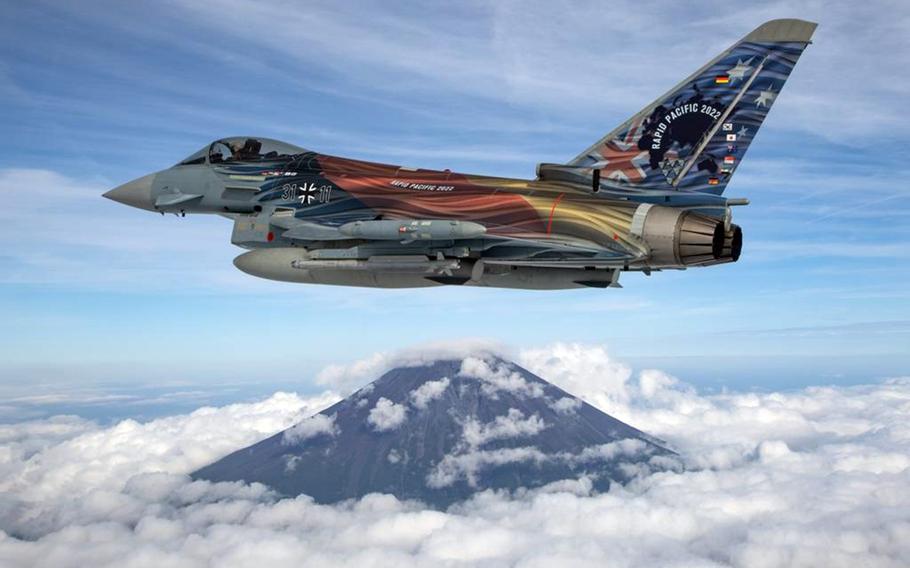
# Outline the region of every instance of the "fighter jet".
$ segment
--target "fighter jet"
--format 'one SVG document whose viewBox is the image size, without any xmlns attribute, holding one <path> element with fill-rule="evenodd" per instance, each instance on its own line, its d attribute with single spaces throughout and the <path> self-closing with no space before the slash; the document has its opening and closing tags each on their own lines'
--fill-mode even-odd
<svg viewBox="0 0 910 568">
<path fill-rule="evenodd" d="M 103 194 L 114 201 L 162 214 L 219 214 L 233 221 L 232 243 L 249 250 L 235 259 L 236 268 L 258 277 L 291 282 L 393 288 L 454 285 L 553 290 L 583 287 L 617 287 L 622 271 L 651 272 L 736 262 L 742 251 L 742 229 L 732 222 L 732 208 L 749 201 L 722 195 L 816 28 L 815 23 L 791 19 L 766 22 L 565 164 L 539 163 L 535 179 L 510 179 L 380 164 L 326 155 L 283 142 L 255 136 L 223 138 L 204 147 L 172 167 L 131 181 Z"/>
</svg>

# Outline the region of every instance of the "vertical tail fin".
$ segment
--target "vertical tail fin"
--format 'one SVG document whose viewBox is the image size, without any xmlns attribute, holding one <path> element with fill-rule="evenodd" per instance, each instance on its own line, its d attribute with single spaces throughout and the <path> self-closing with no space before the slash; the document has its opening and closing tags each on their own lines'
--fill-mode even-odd
<svg viewBox="0 0 910 568">
<path fill-rule="evenodd" d="M 636 189 L 702 191 L 721 194 L 749 146 L 802 52 L 809 43 L 817 24 L 796 19 L 782 19 L 766 22 L 615 129 L 573 160 L 568 165 L 599 170 L 601 179 L 608 183 Z"/>
</svg>

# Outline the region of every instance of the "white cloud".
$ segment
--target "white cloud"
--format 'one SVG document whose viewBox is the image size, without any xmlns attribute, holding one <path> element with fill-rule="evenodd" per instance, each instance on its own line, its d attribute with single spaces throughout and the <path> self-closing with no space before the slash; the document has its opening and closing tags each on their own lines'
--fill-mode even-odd
<svg viewBox="0 0 910 568">
<path fill-rule="evenodd" d="M 445 488 L 463 479 L 472 487 L 477 487 L 477 476 L 482 470 L 499 467 L 512 463 L 533 462 L 539 465 L 547 462 L 567 464 L 573 466 L 600 462 L 604 463 L 609 462 L 630 478 L 647 476 L 655 469 L 681 469 L 681 464 L 676 458 L 668 456 L 652 456 L 652 447 L 641 440 L 633 439 L 626 439 L 584 448 L 578 453 L 566 452 L 546 453 L 533 446 L 523 446 L 490 450 L 478 449 L 478 444 L 471 444 L 465 431 L 468 444 L 445 456 L 427 476 L 427 486 L 433 488 Z M 518 436 L 534 434 L 527 432 L 520 432 Z M 636 460 L 624 461 L 625 456 Z M 541 427 L 534 425 L 532 429 Z"/>
<path fill-rule="evenodd" d="M 649 447 L 642 440 L 634 439 L 625 439 L 617 441 L 584 448 L 579 454 L 563 454 L 563 459 L 579 462 L 604 461 L 609 461 L 621 456 L 635 456 L 647 451 Z"/>
<path fill-rule="evenodd" d="M 48 419 L 24 422 L 17 424 L 8 424 L 0 425 L 0 478 L 6 478 L 16 473 L 16 467 L 35 455 L 66 440 L 97 429 L 97 425 L 90 421 L 74 416 L 56 416 Z"/>
<path fill-rule="evenodd" d="M 569 396 L 567 397 L 562 397 L 548 405 L 556 412 L 563 415 L 570 414 L 574 414 L 577 410 L 581 408 L 583 403 L 581 399 L 580 399 Z"/>
<path fill-rule="evenodd" d="M 604 401 L 616 416 L 669 440 L 684 456 L 688 469 L 645 476 L 602 494 L 592 494 L 590 479 L 569 480 L 512 496 L 488 491 L 445 512 L 423 510 L 419 505 L 377 495 L 334 506 L 316 505 L 308 498 L 280 499 L 261 485 L 191 481 L 184 475 L 198 465 L 293 424 L 321 405 L 289 395 L 139 424 L 130 420 L 107 428 L 68 418 L 3 426 L 0 430 L 0 556 L 7 565 L 99 566 L 292 565 L 383 565 L 420 566 L 462 563 L 501 565 L 601 565 L 606 557 L 616 566 L 904 566 L 910 556 L 910 378 L 852 387 L 814 387 L 790 392 L 701 394 L 658 370 L 630 376 L 617 384 L 599 371 L 616 365 L 600 347 L 567 346 L 533 358 L 557 371 L 561 362 L 576 370 L 560 379 L 583 389 L 588 399 Z M 440 473 L 440 482 L 490 464 L 543 459 L 532 447 L 476 455 Z M 618 458 L 636 450 L 632 441 L 575 454 L 574 459 Z"/>
<path fill-rule="evenodd" d="M 494 440 L 527 436 L 534 436 L 548 426 L 539 415 L 535 414 L 526 418 L 520 410 L 511 407 L 506 415 L 496 417 L 493 421 L 483 424 L 473 418 L 469 418 L 463 425 L 463 440 L 469 447 L 477 447 Z"/>
<path fill-rule="evenodd" d="M 490 450 L 473 450 L 462 453 L 447 454 L 428 476 L 426 481 L 428 486 L 434 488 L 443 488 L 451 485 L 463 477 L 472 487 L 476 486 L 477 473 L 484 468 L 501 466 L 512 463 L 532 461 L 538 463 L 543 462 L 551 458 L 535 447 L 515 447 Z"/>
<path fill-rule="evenodd" d="M 305 419 L 291 428 L 285 431 L 283 441 L 288 444 L 295 444 L 322 435 L 335 436 L 340 430 L 335 423 L 336 415 L 316 414 Z"/>
<path fill-rule="evenodd" d="M 350 392 L 379 377 L 389 370 L 400 367 L 416 367 L 446 359 L 458 360 L 481 353 L 486 354 L 507 354 L 508 349 L 493 341 L 478 339 L 465 339 L 453 341 L 424 343 L 418 346 L 390 352 L 378 352 L 349 364 L 330 364 L 318 373 L 315 380 L 317 384 L 343 392 Z M 363 390 L 363 394 L 368 394 L 368 390 Z"/>
<path fill-rule="evenodd" d="M 451 382 L 447 376 L 441 379 L 434 381 L 428 381 L 423 384 L 410 393 L 409 397 L 413 405 L 419 409 L 425 409 L 431 401 L 440 398 Z"/>
<path fill-rule="evenodd" d="M 350 12 L 340 12 L 331 4 L 312 3 L 308 11 L 289 14 L 283 7 L 220 0 L 204 9 L 181 3 L 192 19 L 303 65 L 320 67 L 331 79 L 327 82 L 343 94 L 344 87 L 391 105 L 400 99 L 403 85 L 419 99 L 457 96 L 533 109 L 574 128 L 594 112 L 605 116 L 604 132 L 764 21 L 789 13 L 821 23 L 813 42 L 804 55 L 771 118 L 777 127 L 797 130 L 836 141 L 873 143 L 882 134 L 889 136 L 902 118 L 901 94 L 907 89 L 907 79 L 892 71 L 908 66 L 907 6 L 893 1 L 884 5 L 826 4 L 803 0 L 792 2 L 774 1 L 730 11 L 715 2 L 700 7 L 626 1 L 611 4 L 610 18 L 604 17 L 602 5 L 593 2 L 521 3 L 508 2 L 429 13 L 393 11 L 366 4 Z M 321 28 L 326 34 L 300 35 L 299 29 Z M 349 42 L 332 41 L 336 37 L 350 38 Z M 267 26 L 271 34 L 256 33 Z"/>
<path fill-rule="evenodd" d="M 543 348 L 522 350 L 517 357 L 518 364 L 589 403 L 609 413 L 614 406 L 625 404 L 628 400 L 629 394 L 627 384 L 633 374 L 628 366 L 610 359 L 604 346 L 589 346 L 578 344 L 556 343 Z"/>
<path fill-rule="evenodd" d="M 330 364 L 320 371 L 314 381 L 319 385 L 332 388 L 344 392 L 350 392 L 379 377 L 386 371 L 394 367 L 393 358 L 385 353 L 376 353 L 368 357 L 347 365 L 337 364 Z M 361 394 L 369 394 L 369 391 L 365 391 Z"/>
<path fill-rule="evenodd" d="M 465 358 L 462 362 L 459 375 L 478 379 L 483 382 L 482 391 L 485 395 L 495 398 L 498 391 L 505 391 L 523 396 L 536 397 L 543 397 L 543 389 L 539 384 L 529 382 L 506 363 L 495 360 L 489 360 L 483 357 L 471 356 Z"/>
<path fill-rule="evenodd" d="M 407 407 L 402 404 L 397 404 L 382 396 L 370 411 L 367 420 L 373 427 L 375 431 L 380 432 L 392 430 L 398 428 L 405 421 L 407 413 Z"/>
<path fill-rule="evenodd" d="M 38 502 L 92 490 L 119 491 L 140 463 L 142 472 L 188 473 L 229 453 L 291 426 L 305 417 L 324 408 L 337 400 L 337 395 L 329 393 L 306 399 L 287 393 L 277 393 L 266 400 L 252 404 L 236 404 L 218 408 L 201 408 L 190 414 L 163 418 L 145 423 L 125 420 L 109 428 L 87 427 L 83 421 L 68 421 L 61 426 L 56 418 L 44 422 L 52 430 L 58 425 L 57 437 L 52 443 L 46 431 L 41 431 L 36 422 L 25 424 L 28 435 L 3 445 L 9 450 L 1 453 L 0 469 L 4 474 L 0 479 L 0 492 L 26 502 Z M 46 448 L 34 453 L 35 439 L 41 439 Z M 8 426 L 12 431 L 19 427 Z"/>
</svg>

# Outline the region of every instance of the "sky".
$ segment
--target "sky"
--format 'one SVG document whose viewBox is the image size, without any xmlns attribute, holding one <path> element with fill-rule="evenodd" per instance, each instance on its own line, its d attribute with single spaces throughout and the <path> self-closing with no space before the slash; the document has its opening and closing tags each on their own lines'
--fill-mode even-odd
<svg viewBox="0 0 910 568">
<path fill-rule="evenodd" d="M 814 385 L 857 385 L 904 375 L 910 370 L 910 267 L 906 94 L 910 88 L 910 9 L 905 2 L 768 2 L 732 7 L 729 2 L 497 2 L 493 3 L 249 2 L 217 0 L 206 2 L 3 2 L 0 24 L 0 117 L 6 146 L 0 156 L 0 240 L 0 423 L 68 411 L 93 419 L 145 418 L 289 390 L 317 394 L 320 370 L 412 345 L 477 338 L 526 349 L 562 341 L 601 345 L 635 370 L 659 368 L 706 392 L 788 390 Z M 531 178 L 538 162 L 566 162 L 662 92 L 765 20 L 797 16 L 820 24 L 727 194 L 752 200 L 734 213 L 746 236 L 739 263 L 681 272 L 623 275 L 623 289 L 544 292 L 449 288 L 395 291 L 296 285 L 255 279 L 234 269 L 229 220 L 208 216 L 162 217 L 104 200 L 101 193 L 123 182 L 172 165 L 217 138 L 236 135 L 269 136 L 324 153 L 405 165 Z"/>
</svg>

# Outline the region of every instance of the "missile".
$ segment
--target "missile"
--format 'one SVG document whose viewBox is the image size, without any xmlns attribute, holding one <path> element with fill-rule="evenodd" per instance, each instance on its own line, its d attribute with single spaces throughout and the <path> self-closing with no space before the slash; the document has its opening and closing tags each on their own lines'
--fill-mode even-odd
<svg viewBox="0 0 910 568">
<path fill-rule="evenodd" d="M 390 255 L 388 256 L 373 256 L 366 260 L 352 259 L 332 259 L 318 260 L 298 259 L 290 262 L 291 268 L 301 270 L 359 270 L 387 272 L 436 273 L 442 273 L 457 270 L 460 266 L 460 261 L 453 259 L 446 259 L 432 260 L 422 255 Z"/>
<path fill-rule="evenodd" d="M 377 220 L 373 221 L 356 221 L 344 224 L 338 229 L 343 235 L 370 240 L 398 240 L 405 244 L 416 241 L 433 240 L 455 240 L 476 238 L 485 234 L 486 228 L 479 223 L 453 220 Z"/>
</svg>

